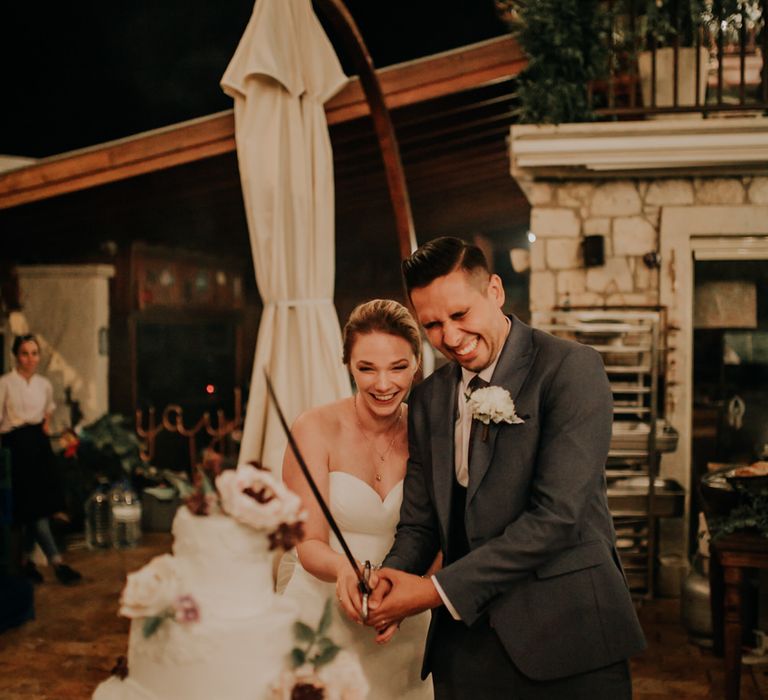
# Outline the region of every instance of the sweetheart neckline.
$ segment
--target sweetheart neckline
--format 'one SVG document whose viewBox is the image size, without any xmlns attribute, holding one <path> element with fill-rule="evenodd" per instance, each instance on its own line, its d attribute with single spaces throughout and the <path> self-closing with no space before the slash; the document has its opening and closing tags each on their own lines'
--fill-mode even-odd
<svg viewBox="0 0 768 700">
<path fill-rule="evenodd" d="M 388 500 L 390 495 L 401 485 L 404 483 L 404 478 L 395 483 L 385 497 L 381 498 L 380 494 L 369 484 L 359 477 L 349 472 L 338 470 L 330 470 L 328 474 L 342 474 L 348 476 L 367 487 L 380 501 L 383 505 Z"/>
</svg>

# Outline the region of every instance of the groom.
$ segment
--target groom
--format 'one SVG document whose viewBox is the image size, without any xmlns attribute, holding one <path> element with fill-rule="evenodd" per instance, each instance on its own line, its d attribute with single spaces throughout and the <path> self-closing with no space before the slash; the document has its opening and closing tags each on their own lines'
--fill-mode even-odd
<svg viewBox="0 0 768 700">
<path fill-rule="evenodd" d="M 618 700 L 632 697 L 627 658 L 645 645 L 615 547 L 615 534 L 607 503 L 604 469 L 611 435 L 612 397 L 600 356 L 589 347 L 553 337 L 503 314 L 504 291 L 500 277 L 490 273 L 481 250 L 456 238 L 440 238 L 427 243 L 403 262 L 403 273 L 413 307 L 433 346 L 451 361 L 415 388 L 409 402 L 409 457 L 402 507 L 394 545 L 375 579 L 367 623 L 381 630 L 425 609 L 433 609 L 421 676 L 432 674 L 437 699 L 545 698 Z M 494 402 L 505 420 L 485 426 L 471 415 L 478 400 L 469 401 L 470 393 L 484 386 L 494 387 Z M 349 614 L 360 613 L 359 599 L 349 590 L 343 601 Z M 439 550 L 443 556 L 443 568 L 429 578 L 423 577 Z M 503 400 L 514 399 L 514 410 Z"/>
</svg>

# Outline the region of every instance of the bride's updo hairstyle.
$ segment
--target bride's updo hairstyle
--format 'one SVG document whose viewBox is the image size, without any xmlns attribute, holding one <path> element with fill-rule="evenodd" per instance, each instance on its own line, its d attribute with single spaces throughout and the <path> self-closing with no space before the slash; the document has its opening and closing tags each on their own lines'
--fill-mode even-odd
<svg viewBox="0 0 768 700">
<path fill-rule="evenodd" d="M 420 363 L 422 343 L 418 325 L 406 307 L 394 300 L 382 299 L 375 299 L 359 305 L 352 311 L 343 329 L 343 362 L 348 365 L 350 361 L 352 348 L 359 335 L 380 332 L 403 338 L 409 344 L 418 364 Z"/>
</svg>

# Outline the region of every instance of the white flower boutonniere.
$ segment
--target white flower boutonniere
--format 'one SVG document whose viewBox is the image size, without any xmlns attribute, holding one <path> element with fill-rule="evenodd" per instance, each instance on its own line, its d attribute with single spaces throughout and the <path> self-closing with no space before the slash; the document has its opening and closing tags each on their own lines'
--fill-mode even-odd
<svg viewBox="0 0 768 700">
<path fill-rule="evenodd" d="M 499 423 L 504 422 L 511 424 L 519 424 L 524 423 L 524 419 L 517 415 L 514 402 L 507 390 L 497 386 L 488 386 L 474 391 L 466 397 L 468 406 L 473 419 L 477 420 L 484 424 L 482 439 L 487 441 L 489 422 Z"/>
</svg>

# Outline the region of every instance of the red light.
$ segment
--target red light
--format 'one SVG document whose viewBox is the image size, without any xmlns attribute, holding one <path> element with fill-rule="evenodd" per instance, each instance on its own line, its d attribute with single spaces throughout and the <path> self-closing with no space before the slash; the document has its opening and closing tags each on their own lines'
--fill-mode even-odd
<svg viewBox="0 0 768 700">
<path fill-rule="evenodd" d="M 215 386 L 212 384 L 207 384 L 205 388 L 205 390 L 207 394 L 211 394 L 215 393 Z"/>
</svg>

